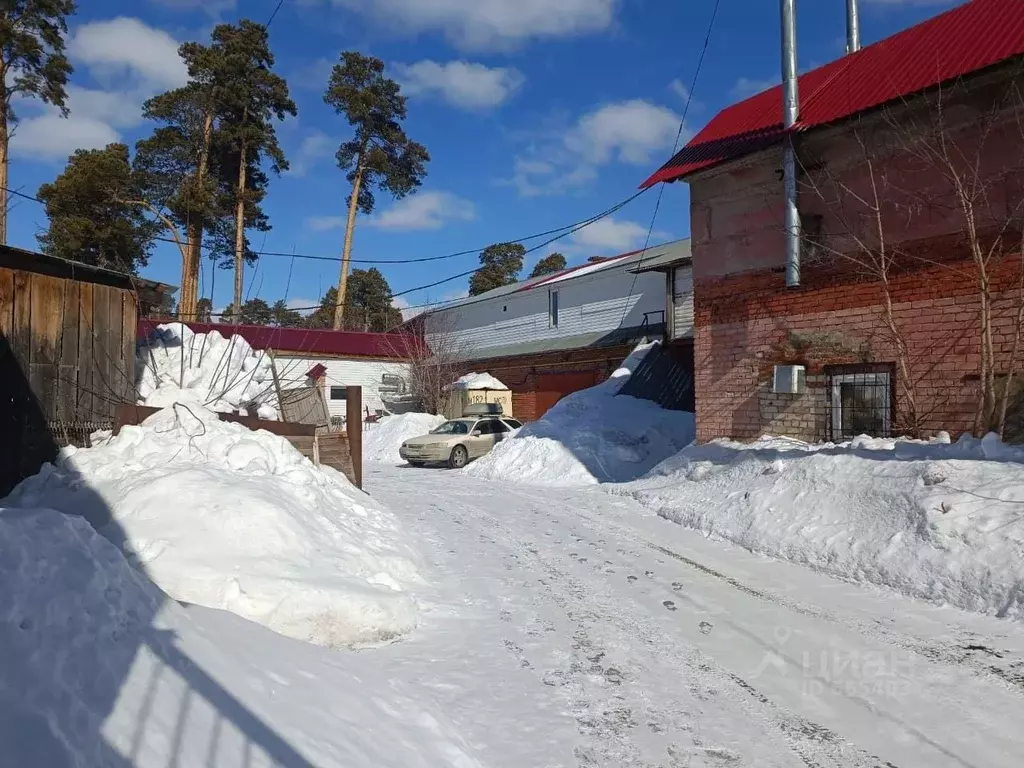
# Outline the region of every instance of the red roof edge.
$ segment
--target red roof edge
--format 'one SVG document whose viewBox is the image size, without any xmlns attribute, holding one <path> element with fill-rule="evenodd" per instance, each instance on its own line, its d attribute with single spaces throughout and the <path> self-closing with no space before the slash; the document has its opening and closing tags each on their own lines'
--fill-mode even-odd
<svg viewBox="0 0 1024 768">
<path fill-rule="evenodd" d="M 970 0 L 834 61 L 799 75 L 800 115 L 794 129 L 800 132 L 831 124 L 926 91 L 934 87 L 1024 57 L 1024 16 L 1020 0 Z M 670 182 L 777 144 L 783 136 L 781 84 L 722 109 L 693 139 L 640 185 L 641 190 L 662 182 Z"/>
<path fill-rule="evenodd" d="M 409 360 L 429 352 L 423 339 L 412 333 L 398 332 L 379 333 L 298 328 L 283 328 L 267 326 L 215 324 L 189 321 L 182 323 L 195 333 L 205 333 L 216 332 L 226 337 L 237 335 L 244 339 L 254 350 L 273 350 L 278 353 L 309 356 L 354 357 L 401 360 Z M 158 319 L 140 318 L 137 324 L 137 337 L 140 341 L 146 339 L 161 325 L 183 322 L 175 319 Z"/>
</svg>

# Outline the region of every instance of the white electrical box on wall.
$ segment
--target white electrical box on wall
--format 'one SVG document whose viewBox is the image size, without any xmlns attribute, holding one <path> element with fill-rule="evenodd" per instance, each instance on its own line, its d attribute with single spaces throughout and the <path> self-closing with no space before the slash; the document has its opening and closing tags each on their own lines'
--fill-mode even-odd
<svg viewBox="0 0 1024 768">
<path fill-rule="evenodd" d="M 802 394 L 805 390 L 805 366 L 799 365 L 775 365 L 773 371 L 772 392 L 778 394 Z"/>
</svg>

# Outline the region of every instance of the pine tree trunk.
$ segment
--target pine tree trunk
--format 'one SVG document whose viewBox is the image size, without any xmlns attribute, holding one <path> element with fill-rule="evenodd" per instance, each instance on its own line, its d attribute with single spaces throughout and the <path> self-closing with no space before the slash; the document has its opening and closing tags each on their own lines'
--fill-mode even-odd
<svg viewBox="0 0 1024 768">
<path fill-rule="evenodd" d="M 0 245 L 7 245 L 8 184 L 8 162 L 9 136 L 6 103 L 6 89 L 4 83 L 0 79 Z"/>
<path fill-rule="evenodd" d="M 197 311 L 199 270 L 201 262 L 201 251 L 203 223 L 202 218 L 190 221 L 186 229 L 187 239 L 187 255 L 185 260 L 182 283 L 182 294 L 180 313 L 184 319 L 195 320 Z M 212 141 L 214 113 L 210 110 L 205 117 L 202 140 L 195 181 L 197 191 L 201 190 L 205 183 L 209 160 L 209 152 Z"/>
<path fill-rule="evenodd" d="M 360 157 L 355 177 L 349 206 L 348 217 L 343 249 L 342 260 L 333 325 L 333 330 L 341 330 L 344 317 L 344 308 L 354 228 L 358 205 L 358 198 L 361 185 L 363 171 L 362 164 L 362 157 Z"/>
<path fill-rule="evenodd" d="M 234 296 L 234 306 L 241 309 L 244 279 L 245 201 L 246 173 L 246 148 L 243 143 L 240 153 L 239 170 L 236 199 L 235 225 Z M 235 324 L 240 323 L 240 310 L 235 316 Z"/>
</svg>

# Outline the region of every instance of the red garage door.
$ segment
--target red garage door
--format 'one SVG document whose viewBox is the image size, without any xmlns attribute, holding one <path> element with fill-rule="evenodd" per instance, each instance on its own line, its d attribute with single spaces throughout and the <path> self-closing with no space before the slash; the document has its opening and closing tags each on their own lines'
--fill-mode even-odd
<svg viewBox="0 0 1024 768">
<path fill-rule="evenodd" d="M 598 371 L 591 370 L 578 372 L 550 374 L 539 374 L 536 378 L 536 401 L 535 418 L 539 418 L 566 395 L 595 385 L 598 380 Z"/>
</svg>

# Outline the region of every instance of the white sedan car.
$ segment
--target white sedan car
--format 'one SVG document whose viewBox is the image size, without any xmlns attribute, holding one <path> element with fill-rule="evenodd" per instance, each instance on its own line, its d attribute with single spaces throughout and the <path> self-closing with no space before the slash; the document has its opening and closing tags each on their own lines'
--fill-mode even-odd
<svg viewBox="0 0 1024 768">
<path fill-rule="evenodd" d="M 428 434 L 407 440 L 400 446 L 399 455 L 412 466 L 423 466 L 429 463 L 445 463 L 452 468 L 463 468 L 469 461 L 486 454 L 500 441 L 512 435 L 522 424 L 517 420 L 505 417 L 487 416 L 483 417 L 467 417 L 446 421 Z"/>
</svg>

